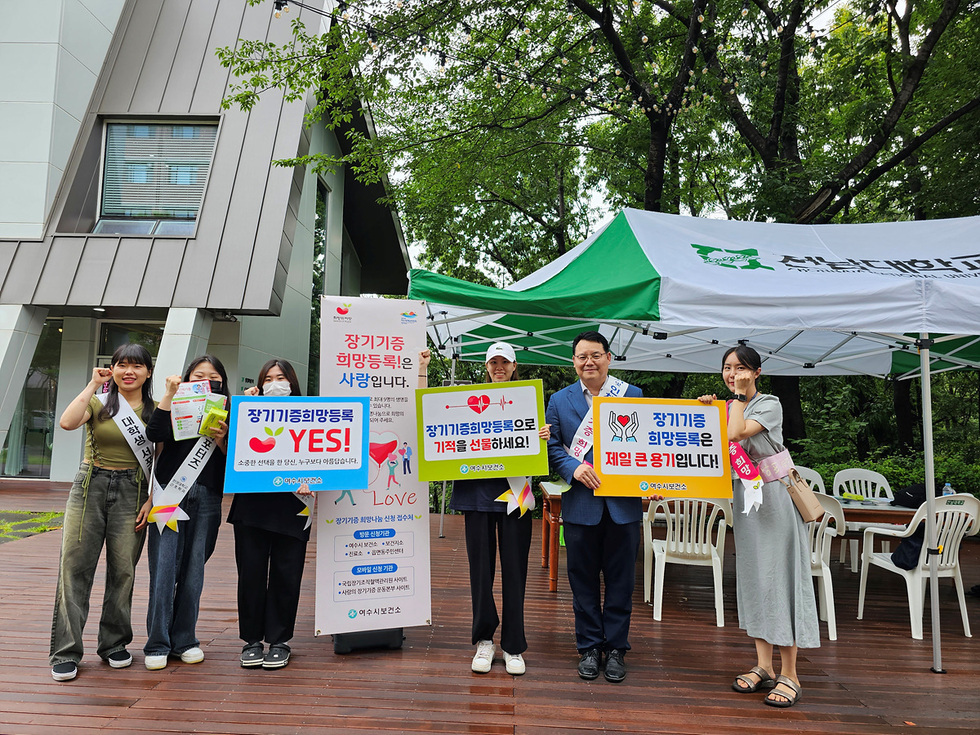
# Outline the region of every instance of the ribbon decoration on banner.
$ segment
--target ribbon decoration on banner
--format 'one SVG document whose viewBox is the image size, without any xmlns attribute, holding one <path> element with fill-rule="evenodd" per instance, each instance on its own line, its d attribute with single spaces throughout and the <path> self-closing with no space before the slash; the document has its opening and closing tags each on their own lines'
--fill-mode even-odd
<svg viewBox="0 0 980 735">
<path fill-rule="evenodd" d="M 196 442 L 190 453 L 174 474 L 166 488 L 162 488 L 153 474 L 153 491 L 152 496 L 153 504 L 147 518 L 151 522 L 155 522 L 161 534 L 165 526 L 178 533 L 178 520 L 188 520 L 189 516 L 178 506 L 197 479 L 210 458 L 216 446 L 215 439 L 201 436 Z"/>
<path fill-rule="evenodd" d="M 748 515 L 750 511 L 761 507 L 763 500 L 762 488 L 763 480 L 760 472 L 739 443 L 735 442 L 729 442 L 729 451 L 731 459 L 731 465 L 742 482 L 744 489 L 744 501 L 743 514 Z"/>
<path fill-rule="evenodd" d="M 508 489 L 495 500 L 499 502 L 506 502 L 508 505 L 506 513 L 510 514 L 519 508 L 521 518 L 526 512 L 535 509 L 535 499 L 530 484 L 530 478 L 526 477 L 509 477 L 506 478 L 509 485 Z"/>
<path fill-rule="evenodd" d="M 304 530 L 308 528 L 312 525 L 313 517 L 312 513 L 315 502 L 315 495 L 300 495 L 299 493 L 293 492 L 294 496 L 304 504 L 304 508 L 296 515 L 299 517 L 304 517 L 306 518 Z"/>
</svg>

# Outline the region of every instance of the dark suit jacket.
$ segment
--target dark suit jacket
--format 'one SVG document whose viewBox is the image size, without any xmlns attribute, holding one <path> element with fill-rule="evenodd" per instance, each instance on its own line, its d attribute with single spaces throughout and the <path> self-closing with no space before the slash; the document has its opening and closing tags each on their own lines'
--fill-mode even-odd
<svg viewBox="0 0 980 735">
<path fill-rule="evenodd" d="M 580 462 L 569 455 L 563 447 L 570 445 L 577 429 L 589 409 L 589 405 L 582 390 L 581 381 L 577 382 L 551 395 L 546 412 L 546 422 L 551 424 L 551 437 L 548 443 L 549 466 L 572 486 L 562 497 L 562 517 L 566 522 L 587 525 L 598 525 L 602 517 L 604 508 L 608 508 L 610 516 L 615 523 L 621 524 L 641 521 L 642 515 L 642 502 L 640 498 L 612 497 L 595 496 L 592 491 L 572 477 Z M 624 396 L 629 397 L 642 397 L 642 390 L 630 384 Z M 593 454 L 591 448 L 586 457 L 586 461 L 592 462 Z"/>
</svg>

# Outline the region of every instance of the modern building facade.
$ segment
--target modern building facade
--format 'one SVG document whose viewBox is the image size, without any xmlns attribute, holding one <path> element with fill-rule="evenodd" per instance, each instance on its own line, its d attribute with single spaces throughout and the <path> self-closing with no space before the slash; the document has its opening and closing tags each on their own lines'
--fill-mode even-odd
<svg viewBox="0 0 980 735">
<path fill-rule="evenodd" d="M 289 21 L 273 17 L 271 1 L 253 7 L 241 0 L 0 0 L 0 63 L 7 71 L 0 80 L 0 447 L 0 475 L 71 480 L 81 458 L 83 432 L 64 432 L 56 425 L 60 413 L 119 344 L 140 340 L 156 357 L 154 394 L 161 395 L 164 376 L 179 372 L 196 353 L 211 352 L 225 362 L 234 391 L 246 387 L 266 360 L 277 355 L 293 362 L 303 383 L 308 373 L 314 262 L 322 263 L 324 294 L 406 293 L 409 258 L 395 213 L 377 203 L 385 188 L 360 185 L 347 170 L 325 175 L 273 165 L 273 161 L 314 152 L 342 152 L 344 135 L 303 123 L 308 104 L 285 102 L 281 93 L 271 89 L 250 112 L 220 109 L 230 81 L 213 50 L 241 39 L 289 40 Z M 369 132 L 370 117 L 358 114 L 351 124 Z M 304 11 L 308 30 L 326 21 Z"/>
</svg>

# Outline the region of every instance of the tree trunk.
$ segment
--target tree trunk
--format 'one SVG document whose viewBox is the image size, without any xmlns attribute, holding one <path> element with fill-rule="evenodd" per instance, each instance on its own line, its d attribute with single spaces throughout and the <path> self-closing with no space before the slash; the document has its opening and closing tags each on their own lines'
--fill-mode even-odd
<svg viewBox="0 0 980 735">
<path fill-rule="evenodd" d="M 783 411 L 783 431 L 784 443 L 792 452 L 800 448 L 797 440 L 805 438 L 806 434 L 801 402 L 800 387 L 800 378 L 796 376 L 770 376 L 770 386 L 772 391 L 780 400 Z"/>
<path fill-rule="evenodd" d="M 675 399 L 684 398 L 684 389 L 688 373 L 673 373 L 662 397 Z"/>
<path fill-rule="evenodd" d="M 651 122 L 650 129 L 650 142 L 648 147 L 646 165 L 644 177 L 644 210 L 660 212 L 664 211 L 662 198 L 664 190 L 666 162 L 668 139 L 667 123 Z"/>
<path fill-rule="evenodd" d="M 914 415 L 911 397 L 912 380 L 893 381 L 893 403 L 896 420 L 897 439 L 900 448 L 908 450 L 913 449 L 914 439 Z"/>
</svg>

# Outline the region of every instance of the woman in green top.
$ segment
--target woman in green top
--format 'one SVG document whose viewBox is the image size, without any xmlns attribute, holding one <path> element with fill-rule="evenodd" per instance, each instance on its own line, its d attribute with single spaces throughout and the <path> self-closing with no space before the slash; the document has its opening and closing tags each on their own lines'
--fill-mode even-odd
<svg viewBox="0 0 980 735">
<path fill-rule="evenodd" d="M 132 640 L 131 609 L 135 570 L 145 540 L 145 518 L 149 511 L 147 484 L 142 456 L 153 449 L 145 440 L 144 427 L 154 409 L 151 392 L 152 357 L 143 346 L 128 344 L 116 349 L 109 368 L 94 368 L 90 382 L 65 410 L 59 422 L 62 429 L 73 430 L 85 426 L 87 435 L 84 460 L 72 485 L 64 518 L 62 546 L 50 646 L 52 677 L 59 682 L 75 678 L 83 652 L 82 633 L 88 614 L 91 590 L 102 547 L 106 548 L 106 581 L 98 639 L 98 655 L 113 668 L 124 668 L 133 662 L 126 647 Z M 108 392 L 100 397 L 100 389 L 108 381 Z"/>
</svg>

